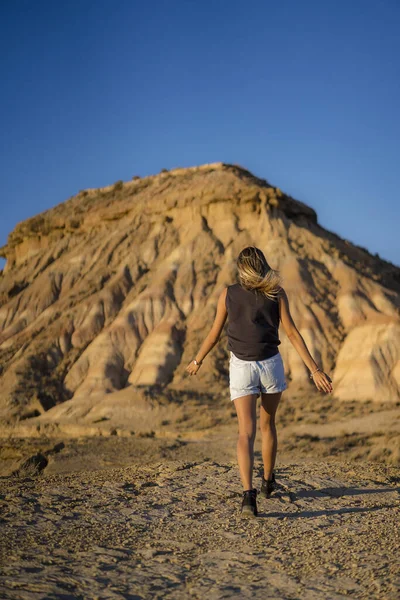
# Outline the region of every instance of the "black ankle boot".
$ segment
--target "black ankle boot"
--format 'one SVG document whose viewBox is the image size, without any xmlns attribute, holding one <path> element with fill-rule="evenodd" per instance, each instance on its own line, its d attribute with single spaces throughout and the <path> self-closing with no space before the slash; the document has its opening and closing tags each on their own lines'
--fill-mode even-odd
<svg viewBox="0 0 400 600">
<path fill-rule="evenodd" d="M 270 480 L 266 480 L 263 475 L 262 478 L 262 483 L 260 493 L 263 497 L 268 498 L 271 494 L 276 488 L 275 475 L 273 472 Z"/>
<path fill-rule="evenodd" d="M 247 490 L 243 492 L 243 496 L 241 510 L 241 515 L 246 516 L 254 517 L 258 515 L 256 498 L 257 496 L 257 488 L 252 488 L 254 489 Z"/>
</svg>

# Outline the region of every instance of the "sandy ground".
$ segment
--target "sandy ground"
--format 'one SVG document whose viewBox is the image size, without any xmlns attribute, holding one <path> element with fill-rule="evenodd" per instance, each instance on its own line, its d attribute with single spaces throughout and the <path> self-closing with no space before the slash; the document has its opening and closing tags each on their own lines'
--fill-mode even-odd
<svg viewBox="0 0 400 600">
<path fill-rule="evenodd" d="M 230 598 L 343 598 L 349 595 L 356 598 L 397 598 L 400 592 L 399 565 L 400 468 L 374 464 L 331 461 L 281 463 L 277 471 L 278 489 L 270 499 L 258 498 L 259 515 L 255 520 L 240 517 L 240 483 L 235 462 L 208 460 L 166 460 L 145 465 L 21 479 L 9 477 L 1 482 L 1 494 L 3 502 L 1 548 L 2 567 L 0 581 L 3 598 Z M 257 465 L 254 482 L 259 489 L 261 471 Z"/>
<path fill-rule="evenodd" d="M 210 458 L 220 460 L 236 460 L 237 418 L 234 404 L 225 398 L 210 398 L 206 402 L 200 397 L 195 399 L 188 397 L 180 400 L 179 410 L 175 412 L 175 419 L 166 419 L 158 429 L 150 423 L 139 432 L 133 423 L 127 422 L 125 429 L 109 425 L 107 421 L 97 424 L 99 435 L 71 436 L 56 431 L 51 437 L 44 431 L 29 438 L 17 437 L 12 430 L 6 434 L 0 429 L 0 476 L 10 475 L 18 466 L 22 460 L 40 451 L 48 454 L 49 463 L 45 474 L 115 467 L 166 459 L 200 460 Z M 328 395 L 323 395 L 316 392 L 304 398 L 284 395 L 278 408 L 277 423 L 279 446 L 278 457 L 285 455 L 303 459 L 338 458 L 345 460 L 361 460 L 378 462 L 400 467 L 400 405 L 375 403 L 341 402 Z M 260 457 L 260 433 L 258 432 L 255 446 L 256 456 Z M 259 416 L 260 398 L 257 407 Z M 85 426 L 79 429 L 85 433 Z M 29 420 L 21 422 L 23 426 Z"/>
<path fill-rule="evenodd" d="M 400 408 L 392 405 L 333 404 L 329 398 L 316 396 L 307 403 L 288 399 L 280 406 L 278 422 L 279 447 L 276 472 L 278 488 L 270 499 L 258 498 L 259 517 L 245 520 L 240 514 L 242 488 L 236 460 L 237 424 L 233 406 L 213 405 L 204 421 L 189 411 L 178 423 L 166 425 L 165 431 L 129 436 L 109 435 L 105 437 L 4 439 L 1 446 L 0 585 L 2 599 L 83 598 L 161 598 L 263 598 L 314 599 L 343 597 L 397 599 L 400 593 L 399 563 L 400 469 L 398 458 Z M 11 475 L 22 459 L 40 452 L 49 463 L 38 475 L 28 470 Z M 262 466 L 260 433 L 255 442 L 254 486 L 260 489 Z"/>
</svg>

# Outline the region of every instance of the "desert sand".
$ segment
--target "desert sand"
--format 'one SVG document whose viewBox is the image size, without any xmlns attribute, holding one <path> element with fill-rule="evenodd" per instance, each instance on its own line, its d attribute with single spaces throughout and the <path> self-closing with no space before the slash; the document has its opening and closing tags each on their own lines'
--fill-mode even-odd
<svg viewBox="0 0 400 600">
<path fill-rule="evenodd" d="M 226 460 L 164 460 L 141 465 L 31 478 L 9 478 L 0 482 L 3 502 L 1 549 L 2 565 L 0 581 L 3 598 L 266 598 L 387 598 L 397 598 L 399 593 L 399 558 L 400 468 L 367 463 L 314 461 L 280 462 L 277 472 L 278 489 L 270 498 L 258 500 L 259 516 L 255 519 L 244 519 L 239 515 L 240 485 L 235 462 Z M 259 463 L 254 474 L 254 484 L 260 488 Z M 191 455 L 191 445 L 183 445 L 188 459 Z"/>
<path fill-rule="evenodd" d="M 259 517 L 246 520 L 239 514 L 242 488 L 236 460 L 237 424 L 233 406 L 223 398 L 203 411 L 187 409 L 186 416 L 168 429 L 125 435 L 103 431 L 103 435 L 67 438 L 43 437 L 3 439 L 0 487 L 2 504 L 0 548 L 2 598 L 19 598 L 247 598 L 397 598 L 400 590 L 399 567 L 400 468 L 397 463 L 400 419 L 400 407 L 355 402 L 346 404 L 316 393 L 306 402 L 283 396 L 277 420 L 279 443 L 276 471 L 278 488 L 269 499 L 258 498 Z M 259 431 L 255 442 L 254 486 L 260 489 L 262 466 Z M 32 466 L 19 469 L 28 456 L 44 456 L 48 465 L 37 474 Z"/>
</svg>

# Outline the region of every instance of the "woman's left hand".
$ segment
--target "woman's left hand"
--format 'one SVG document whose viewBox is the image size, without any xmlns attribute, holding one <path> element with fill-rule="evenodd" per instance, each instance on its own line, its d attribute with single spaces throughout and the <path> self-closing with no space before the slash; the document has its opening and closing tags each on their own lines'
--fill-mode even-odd
<svg viewBox="0 0 400 600">
<path fill-rule="evenodd" d="M 201 365 L 201 364 L 196 365 L 192 360 L 186 368 L 186 371 L 191 375 L 196 375 Z"/>
</svg>

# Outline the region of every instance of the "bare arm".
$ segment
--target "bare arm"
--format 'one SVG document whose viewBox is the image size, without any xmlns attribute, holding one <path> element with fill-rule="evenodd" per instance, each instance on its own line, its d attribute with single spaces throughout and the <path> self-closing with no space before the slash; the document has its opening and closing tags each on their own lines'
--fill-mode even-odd
<svg viewBox="0 0 400 600">
<path fill-rule="evenodd" d="M 227 288 L 224 288 L 219 297 L 217 307 L 215 319 L 211 329 L 204 340 L 195 358 L 198 363 L 201 363 L 213 347 L 217 344 L 227 318 L 227 312 L 225 303 Z M 195 365 L 192 360 L 186 369 L 191 375 L 196 374 L 200 365 Z"/>
<path fill-rule="evenodd" d="M 282 325 L 287 336 L 291 343 L 298 353 L 311 373 L 317 370 L 319 367 L 311 355 L 307 347 L 303 338 L 297 328 L 290 313 L 289 302 L 286 292 L 281 287 L 281 294 L 279 299 L 280 307 L 280 317 Z M 313 379 L 316 386 L 319 390 L 328 392 L 332 391 L 331 378 L 321 370 L 314 374 Z"/>
</svg>

